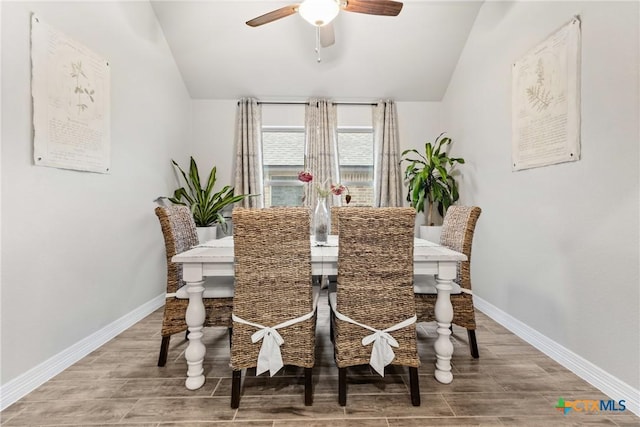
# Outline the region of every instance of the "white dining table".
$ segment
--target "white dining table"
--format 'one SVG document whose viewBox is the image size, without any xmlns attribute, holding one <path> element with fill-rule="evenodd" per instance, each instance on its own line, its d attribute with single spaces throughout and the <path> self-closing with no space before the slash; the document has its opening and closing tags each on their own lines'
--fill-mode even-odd
<svg viewBox="0 0 640 427">
<path fill-rule="evenodd" d="M 186 283 L 189 301 L 186 313 L 186 322 L 188 326 L 188 346 L 185 353 L 187 368 L 186 388 L 192 390 L 200 388 L 205 382 L 203 363 L 206 349 L 202 341 L 205 310 L 202 298 L 204 287 L 204 278 L 211 276 L 234 276 L 234 257 L 233 238 L 231 236 L 206 242 L 173 257 L 172 262 L 183 264 L 183 279 Z M 450 297 L 453 282 L 457 273 L 457 262 L 467 260 L 465 255 L 424 239 L 414 238 L 414 275 L 435 275 L 437 295 L 435 310 L 438 337 L 435 342 L 436 364 L 435 377 L 439 382 L 447 384 L 452 382 L 451 359 L 454 349 L 450 337 L 451 333 L 450 328 L 453 317 L 453 310 Z M 312 274 L 320 276 L 329 275 L 337 275 L 338 255 L 338 235 L 330 235 L 327 243 L 319 244 L 311 240 L 311 254 Z"/>
</svg>

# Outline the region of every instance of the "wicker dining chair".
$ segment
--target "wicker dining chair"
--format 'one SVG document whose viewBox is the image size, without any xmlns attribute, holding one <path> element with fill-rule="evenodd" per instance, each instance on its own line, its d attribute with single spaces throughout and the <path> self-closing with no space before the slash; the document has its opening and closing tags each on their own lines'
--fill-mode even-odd
<svg viewBox="0 0 640 427">
<path fill-rule="evenodd" d="M 330 234 L 334 235 L 338 235 L 339 233 L 339 228 L 338 213 L 340 210 L 346 208 L 342 206 L 332 206 L 330 209 L 331 223 L 331 227 Z"/>
<path fill-rule="evenodd" d="M 312 405 L 312 371 L 315 361 L 315 334 L 318 287 L 312 285 L 309 212 L 307 208 L 290 207 L 285 208 L 251 209 L 237 208 L 233 209 L 235 272 L 235 285 L 231 353 L 232 382 L 231 407 L 236 409 L 240 403 L 241 369 L 256 367 L 257 376 L 266 371 L 273 377 L 285 364 L 304 368 L 305 405 Z M 282 340 L 278 342 L 278 335 Z"/>
<path fill-rule="evenodd" d="M 390 364 L 409 367 L 411 401 L 414 406 L 420 406 L 418 371 L 420 364 L 417 347 L 413 285 L 413 256 L 415 213 L 414 208 L 362 208 L 354 207 L 338 211 L 339 236 L 338 280 L 335 292 L 331 289 L 329 295 L 335 360 L 339 371 L 339 404 L 345 407 L 347 399 L 347 367 L 369 364 L 384 377 L 384 366 Z M 376 362 L 380 348 L 385 356 L 380 364 Z M 391 348 L 383 343 L 397 341 L 398 346 Z M 374 338 L 381 335 L 379 341 Z"/>
<path fill-rule="evenodd" d="M 348 208 L 345 206 L 333 206 L 330 208 L 331 224 L 330 234 L 335 235 L 339 235 L 339 226 L 338 213 L 342 210 Z M 337 284 L 337 275 L 328 275 L 326 283 L 330 286 Z"/>
<path fill-rule="evenodd" d="M 458 267 L 457 277 L 454 281 L 454 289 L 450 296 L 453 309 L 453 319 L 452 323 L 467 329 L 470 351 L 473 358 L 479 358 L 479 352 L 475 333 L 476 325 L 470 274 L 472 243 L 476 224 L 482 210 L 475 206 L 450 206 L 447 211 L 443 223 L 440 244 L 456 251 L 464 253 L 467 257 L 467 261 L 459 262 Z M 416 310 L 419 322 L 436 321 L 434 312 L 436 300 L 435 277 L 431 276 L 416 276 L 414 284 Z"/>
<path fill-rule="evenodd" d="M 171 261 L 173 256 L 189 249 L 198 244 L 198 240 L 195 223 L 190 209 L 185 206 L 160 206 L 155 208 L 155 213 L 159 220 L 164 238 L 165 246 L 167 273 L 166 295 L 161 333 L 162 339 L 158 362 L 158 366 L 165 366 L 167 359 L 171 335 L 181 332 L 186 331 L 188 327 L 185 319 L 186 311 L 189 300 L 185 283 L 182 279 L 182 265 Z M 205 326 L 221 326 L 230 328 L 233 299 L 233 278 L 207 278 L 203 297 L 206 313 Z"/>
</svg>

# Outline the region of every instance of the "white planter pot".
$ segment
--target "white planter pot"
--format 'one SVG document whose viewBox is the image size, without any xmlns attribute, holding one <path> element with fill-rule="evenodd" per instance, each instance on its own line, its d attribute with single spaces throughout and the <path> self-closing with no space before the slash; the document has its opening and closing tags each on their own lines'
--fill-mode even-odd
<svg viewBox="0 0 640 427">
<path fill-rule="evenodd" d="M 214 226 L 206 227 L 196 227 L 200 245 L 201 244 L 204 243 L 210 240 L 213 240 L 217 238 L 217 227 L 215 224 Z"/>
<path fill-rule="evenodd" d="M 440 237 L 442 229 L 442 226 L 420 226 L 420 238 L 436 243 L 440 243 Z"/>
</svg>

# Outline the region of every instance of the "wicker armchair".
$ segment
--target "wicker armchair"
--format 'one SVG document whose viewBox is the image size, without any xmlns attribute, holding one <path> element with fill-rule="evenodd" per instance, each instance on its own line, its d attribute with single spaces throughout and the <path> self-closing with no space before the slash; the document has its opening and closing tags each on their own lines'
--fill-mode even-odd
<svg viewBox="0 0 640 427">
<path fill-rule="evenodd" d="M 185 206 L 176 206 L 166 207 L 162 206 L 155 209 L 155 213 L 159 220 L 164 238 L 166 255 L 167 273 L 166 297 L 162 327 L 161 331 L 162 339 L 158 362 L 158 366 L 165 366 L 167 358 L 171 335 L 188 330 L 185 318 L 187 306 L 189 302 L 185 284 L 182 280 L 182 265 L 174 263 L 170 260 L 174 255 L 185 251 L 198 244 L 195 222 L 189 208 Z M 206 311 L 206 317 L 204 326 L 218 326 L 231 327 L 231 317 L 233 298 L 233 278 L 220 279 L 217 283 L 210 279 L 205 284 L 203 299 Z"/>
<path fill-rule="evenodd" d="M 476 326 L 470 275 L 471 250 L 475 227 L 481 212 L 480 207 L 458 206 L 451 206 L 447 211 L 443 224 L 440 244 L 466 255 L 469 260 L 458 263 L 458 273 L 455 282 L 460 289 L 454 289 L 450 297 L 453 308 L 453 323 L 467 329 L 471 356 L 478 359 L 479 355 L 475 332 Z M 416 310 L 419 322 L 436 321 L 434 312 L 436 299 L 435 288 L 435 278 L 431 276 L 416 276 L 414 285 Z"/>
<path fill-rule="evenodd" d="M 312 405 L 312 368 L 315 362 L 315 340 L 317 287 L 312 286 L 309 212 L 307 208 L 285 208 L 251 209 L 237 208 L 233 210 L 235 270 L 235 288 L 231 353 L 232 385 L 231 408 L 238 408 L 240 400 L 241 369 L 256 367 L 256 375 L 268 370 L 272 377 L 283 365 L 292 365 L 304 368 L 305 380 L 305 405 Z M 278 336 L 283 339 L 277 343 Z"/>
<path fill-rule="evenodd" d="M 336 291 L 329 294 L 335 360 L 339 370 L 339 404 L 345 407 L 347 398 L 346 367 L 370 364 L 380 375 L 384 376 L 384 366 L 390 364 L 408 366 L 410 375 L 411 401 L 414 406 L 420 406 L 418 371 L 420 364 L 417 348 L 413 286 L 413 253 L 415 210 L 411 208 L 353 208 L 338 210 L 340 227 L 339 243 L 338 283 Z M 397 341 L 398 346 L 392 349 L 384 343 Z"/>
</svg>

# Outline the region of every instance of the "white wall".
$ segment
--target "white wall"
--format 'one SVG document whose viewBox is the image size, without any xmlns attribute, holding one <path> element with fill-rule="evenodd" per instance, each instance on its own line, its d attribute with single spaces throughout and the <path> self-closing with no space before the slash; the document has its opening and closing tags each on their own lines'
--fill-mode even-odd
<svg viewBox="0 0 640 427">
<path fill-rule="evenodd" d="M 188 156 L 191 133 L 191 101 L 151 8 L 147 2 L 2 2 L 2 298 L 1 302 L 2 386 L 12 380 L 162 294 L 165 286 L 164 246 L 158 221 L 153 212 L 155 197 L 171 193 L 175 186 L 169 159 L 185 160 Z M 30 75 L 30 16 L 33 11 L 48 24 L 85 45 L 109 61 L 111 66 L 111 173 L 107 175 L 33 166 L 32 117 Z M 129 357 L 123 349 L 123 358 Z"/>
<path fill-rule="evenodd" d="M 443 132 L 448 132 L 447 128 L 443 127 L 441 115 L 441 104 L 434 102 L 398 102 L 397 106 L 400 146 L 401 152 L 407 149 L 415 149 L 422 153 L 427 142 L 433 142 L 438 135 Z M 416 217 L 416 225 L 422 225 L 426 224 L 426 217 L 419 213 Z M 403 174 L 407 163 L 401 162 L 401 174 Z M 403 186 L 403 196 L 406 200 L 407 187 Z M 409 206 L 409 203 L 405 201 L 405 205 Z M 453 138 L 456 136 L 449 135 Z"/>
<path fill-rule="evenodd" d="M 457 140 L 455 152 L 466 159 L 462 196 L 463 203 L 480 205 L 483 209 L 474 240 L 473 267 L 474 293 L 483 299 L 637 390 L 640 386 L 639 203 L 639 4 L 635 2 L 486 2 L 480 11 L 443 102 L 443 119 Z M 575 162 L 516 172 L 511 172 L 511 65 L 576 14 L 582 19 L 582 160 Z"/>
<path fill-rule="evenodd" d="M 203 175 L 208 174 L 212 166 L 217 166 L 217 179 L 215 190 L 218 191 L 226 185 L 234 186 L 233 163 L 235 159 L 235 125 L 237 100 L 192 100 L 193 118 L 193 156 L 198 164 L 202 179 L 206 179 Z"/>
</svg>

